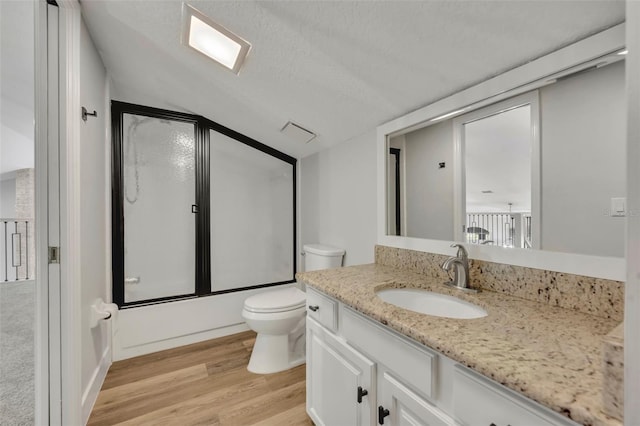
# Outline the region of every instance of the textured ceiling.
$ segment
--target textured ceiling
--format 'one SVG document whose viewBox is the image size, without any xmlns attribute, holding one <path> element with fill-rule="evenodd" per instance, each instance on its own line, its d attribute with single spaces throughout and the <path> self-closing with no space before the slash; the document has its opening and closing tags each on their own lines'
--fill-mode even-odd
<svg viewBox="0 0 640 426">
<path fill-rule="evenodd" d="M 252 50 L 239 75 L 235 75 L 180 44 L 181 26 L 181 1 L 121 1 L 83 0 L 82 7 L 85 21 L 114 82 L 113 99 L 200 114 L 296 157 L 302 157 L 371 130 L 378 125 L 625 20 L 623 0 L 552 1 L 196 1 L 188 3 L 252 43 Z M 319 134 L 310 144 L 294 143 L 278 131 L 289 119 Z"/>
</svg>

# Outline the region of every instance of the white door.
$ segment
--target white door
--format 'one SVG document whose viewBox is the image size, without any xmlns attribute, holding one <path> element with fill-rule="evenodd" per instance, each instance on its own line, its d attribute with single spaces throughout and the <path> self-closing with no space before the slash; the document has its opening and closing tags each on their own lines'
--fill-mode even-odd
<svg viewBox="0 0 640 426">
<path fill-rule="evenodd" d="M 371 425 L 376 423 L 373 414 L 376 396 L 374 390 L 375 364 L 309 317 L 307 323 L 307 412 L 317 426 L 352 425 Z"/>
<path fill-rule="evenodd" d="M 379 384 L 380 402 L 376 412 L 378 424 L 382 425 L 405 426 L 449 426 L 457 424 L 451 418 L 424 399 L 415 393 L 387 372 L 382 372 Z"/>
</svg>

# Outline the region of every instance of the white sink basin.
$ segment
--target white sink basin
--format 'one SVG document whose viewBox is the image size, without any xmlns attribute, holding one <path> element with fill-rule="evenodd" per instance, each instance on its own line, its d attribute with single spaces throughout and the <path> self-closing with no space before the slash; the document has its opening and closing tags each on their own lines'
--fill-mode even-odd
<svg viewBox="0 0 640 426">
<path fill-rule="evenodd" d="M 377 292 L 377 295 L 384 301 L 402 308 L 416 312 L 434 316 L 461 319 L 470 319 L 479 318 L 487 316 L 487 312 L 483 309 L 473 304 L 455 297 L 418 289 L 386 289 Z"/>
</svg>

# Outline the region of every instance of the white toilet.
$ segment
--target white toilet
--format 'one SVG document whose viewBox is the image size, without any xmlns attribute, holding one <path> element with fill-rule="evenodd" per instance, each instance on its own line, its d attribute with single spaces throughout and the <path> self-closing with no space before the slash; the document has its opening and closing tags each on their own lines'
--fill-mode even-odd
<svg viewBox="0 0 640 426">
<path fill-rule="evenodd" d="M 256 340 L 248 367 L 248 371 L 259 374 L 267 374 L 287 370 L 305 362 L 305 336 L 306 294 L 294 286 L 280 289 L 265 291 L 245 299 L 242 315 L 249 327 L 257 333 Z M 343 249 L 317 244 L 304 245 L 305 271 L 331 268 L 341 266 L 344 253 Z"/>
</svg>

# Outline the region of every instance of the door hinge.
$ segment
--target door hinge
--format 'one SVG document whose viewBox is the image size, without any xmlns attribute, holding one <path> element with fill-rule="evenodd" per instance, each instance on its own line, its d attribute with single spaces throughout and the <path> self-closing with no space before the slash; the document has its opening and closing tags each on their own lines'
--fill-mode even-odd
<svg viewBox="0 0 640 426">
<path fill-rule="evenodd" d="M 48 249 L 48 263 L 51 264 L 59 264 L 60 262 L 60 248 L 58 247 L 51 247 L 51 245 Z"/>
</svg>

